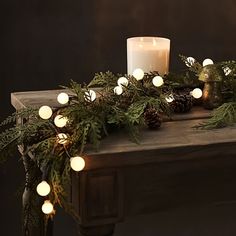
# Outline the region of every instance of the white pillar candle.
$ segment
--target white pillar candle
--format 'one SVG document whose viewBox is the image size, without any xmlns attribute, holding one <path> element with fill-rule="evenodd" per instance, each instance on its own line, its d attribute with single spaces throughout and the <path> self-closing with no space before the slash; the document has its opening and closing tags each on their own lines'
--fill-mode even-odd
<svg viewBox="0 0 236 236">
<path fill-rule="evenodd" d="M 169 62 L 170 44 L 170 40 L 165 38 L 155 37 L 135 37 L 127 39 L 127 60 L 128 74 L 132 75 L 133 71 L 138 68 L 141 68 L 144 72 L 148 73 L 152 71 L 158 71 L 160 75 L 168 74 L 169 69 Z"/>
</svg>

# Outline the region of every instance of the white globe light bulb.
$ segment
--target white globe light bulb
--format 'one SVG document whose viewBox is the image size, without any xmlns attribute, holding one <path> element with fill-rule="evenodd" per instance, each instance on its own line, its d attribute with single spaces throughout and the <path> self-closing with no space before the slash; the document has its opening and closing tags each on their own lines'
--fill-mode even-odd
<svg viewBox="0 0 236 236">
<path fill-rule="evenodd" d="M 152 80 L 152 82 L 155 87 L 159 87 L 163 85 L 164 83 L 163 78 L 160 76 L 155 76 Z"/>
<path fill-rule="evenodd" d="M 123 90 L 121 86 L 116 86 L 114 89 L 114 93 L 117 95 L 121 95 L 123 92 Z"/>
<path fill-rule="evenodd" d="M 43 205 L 42 206 L 42 212 L 45 214 L 49 214 L 53 213 L 54 209 L 53 205 L 49 200 L 45 200 Z"/>
<path fill-rule="evenodd" d="M 68 136 L 64 133 L 59 133 L 57 136 L 58 143 L 64 145 L 62 144 L 66 144 L 68 141 Z"/>
<path fill-rule="evenodd" d="M 124 85 L 122 86 L 128 86 L 129 81 L 128 80 L 126 77 L 120 77 L 117 82 L 118 85 L 120 86 Z"/>
<path fill-rule="evenodd" d="M 196 99 L 198 99 L 202 97 L 202 90 L 199 88 L 195 88 L 190 94 Z"/>
<path fill-rule="evenodd" d="M 47 196 L 50 192 L 51 189 L 49 184 L 45 181 L 42 181 L 42 182 L 38 184 L 36 189 L 37 193 L 41 196 Z"/>
<path fill-rule="evenodd" d="M 186 60 L 185 65 L 186 63 L 186 66 L 190 67 L 194 65 L 195 61 L 196 61 L 195 58 L 191 57 L 188 57 Z"/>
<path fill-rule="evenodd" d="M 61 128 L 65 126 L 66 126 L 67 122 L 68 122 L 68 118 L 66 117 L 61 116 L 63 115 L 57 115 L 54 119 L 54 123 L 57 127 Z"/>
<path fill-rule="evenodd" d="M 142 80 L 144 76 L 144 71 L 142 69 L 138 68 L 134 70 L 132 75 L 133 75 L 134 78 L 139 81 L 140 80 Z"/>
<path fill-rule="evenodd" d="M 223 68 L 223 69 L 225 76 L 227 76 L 233 71 L 228 67 L 227 67 Z"/>
<path fill-rule="evenodd" d="M 174 100 L 174 96 L 171 94 L 164 99 L 169 103 L 173 102 Z"/>
<path fill-rule="evenodd" d="M 96 92 L 94 90 L 90 90 L 86 92 L 85 93 L 84 97 L 87 102 L 93 102 L 96 98 Z"/>
<path fill-rule="evenodd" d="M 204 60 L 203 63 L 203 68 L 205 66 L 214 64 L 213 60 L 212 60 L 208 58 Z"/>
<path fill-rule="evenodd" d="M 53 112 L 51 108 L 48 106 L 41 106 L 39 109 L 39 113 L 38 111 L 39 116 L 43 119 L 48 119 L 52 116 Z"/>
<path fill-rule="evenodd" d="M 63 93 L 60 93 L 57 97 L 57 101 L 61 104 L 63 105 L 68 103 L 69 99 L 69 97 L 67 93 L 61 92 Z"/>
<path fill-rule="evenodd" d="M 79 156 L 75 156 L 77 157 L 72 157 L 70 160 L 70 165 L 73 170 L 78 172 L 79 171 L 83 170 L 85 166 L 85 162 L 83 158 Z"/>
</svg>

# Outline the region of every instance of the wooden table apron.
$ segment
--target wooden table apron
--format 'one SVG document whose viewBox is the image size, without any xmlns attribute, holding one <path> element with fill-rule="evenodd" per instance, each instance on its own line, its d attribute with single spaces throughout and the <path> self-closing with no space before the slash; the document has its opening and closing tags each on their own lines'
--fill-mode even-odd
<svg viewBox="0 0 236 236">
<path fill-rule="evenodd" d="M 221 204 L 234 202 L 236 198 L 236 190 L 235 186 L 236 178 L 236 151 L 235 147 L 236 141 L 236 129 L 231 127 L 212 131 L 193 130 L 193 126 L 210 116 L 208 111 L 197 108 L 190 114 L 180 115 L 174 117 L 173 121 L 164 122 L 160 130 L 154 131 L 142 130 L 140 138 L 140 145 L 130 142 L 129 138 L 121 131 L 102 140 L 98 153 L 88 146 L 85 157 L 86 166 L 83 172 L 78 173 L 72 172 L 72 187 L 71 196 L 72 202 L 79 216 L 79 226 L 81 235 L 90 236 L 104 236 L 113 234 L 116 223 L 122 221 L 127 217 L 134 215 L 162 211 L 171 208 L 210 204 Z M 45 105 L 56 106 L 56 98 L 61 90 L 47 91 L 21 92 L 12 94 L 12 104 L 17 110 L 24 107 Z"/>
</svg>

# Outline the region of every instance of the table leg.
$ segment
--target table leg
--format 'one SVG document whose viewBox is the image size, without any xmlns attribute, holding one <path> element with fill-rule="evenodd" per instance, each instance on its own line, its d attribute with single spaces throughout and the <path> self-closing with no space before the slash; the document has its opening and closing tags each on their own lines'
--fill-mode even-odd
<svg viewBox="0 0 236 236">
<path fill-rule="evenodd" d="M 36 190 L 36 185 L 41 177 L 41 173 L 40 171 L 33 160 L 27 155 L 22 155 L 22 157 L 25 169 L 26 178 L 26 182 L 25 187 L 22 198 L 23 210 L 23 235 L 26 236 L 44 236 L 44 216 L 41 210 L 42 200 L 37 194 L 35 188 Z"/>
</svg>

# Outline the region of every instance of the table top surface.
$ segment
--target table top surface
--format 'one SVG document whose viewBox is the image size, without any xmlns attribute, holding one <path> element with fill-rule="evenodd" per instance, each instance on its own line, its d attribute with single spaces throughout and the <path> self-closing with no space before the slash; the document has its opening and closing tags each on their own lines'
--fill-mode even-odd
<svg viewBox="0 0 236 236">
<path fill-rule="evenodd" d="M 196 108 L 190 113 L 174 116 L 172 121 L 164 122 L 159 130 L 153 131 L 145 129 L 140 132 L 140 144 L 133 143 L 129 138 L 128 135 L 121 131 L 114 134 L 109 135 L 109 137 L 102 140 L 98 151 L 91 149 L 86 150 L 87 154 L 93 156 L 108 154 L 114 154 L 136 152 L 143 152 L 149 150 L 167 150 L 175 148 L 191 147 L 195 146 L 202 147 L 210 145 L 213 145 L 229 143 L 236 143 L 236 129 L 233 127 L 229 127 L 221 129 L 208 131 L 194 129 L 193 127 L 201 122 L 210 116 L 210 112 L 201 108 Z M 18 92 L 11 94 L 12 105 L 17 109 L 20 109 L 26 107 L 38 107 L 42 105 L 48 105 L 53 107 L 58 106 L 56 98 L 57 96 L 62 90 L 50 90 L 46 91 L 40 91 Z"/>
</svg>

